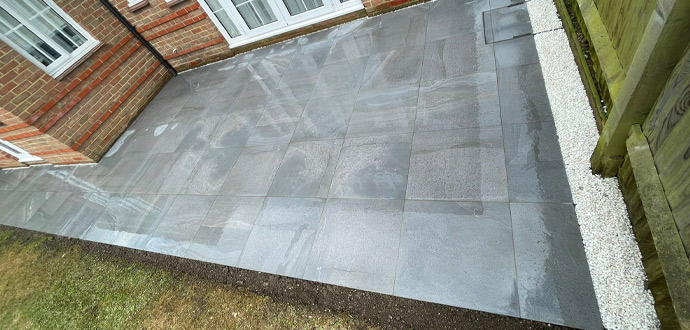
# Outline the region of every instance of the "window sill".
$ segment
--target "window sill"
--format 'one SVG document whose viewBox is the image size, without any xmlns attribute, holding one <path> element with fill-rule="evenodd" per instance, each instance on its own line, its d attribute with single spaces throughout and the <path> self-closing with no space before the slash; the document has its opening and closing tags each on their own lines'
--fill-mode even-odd
<svg viewBox="0 0 690 330">
<path fill-rule="evenodd" d="M 77 60 L 65 69 L 58 72 L 52 75 L 56 80 L 60 81 L 70 74 L 72 72 L 80 65 L 85 61 L 90 58 L 93 54 L 103 46 L 102 42 L 96 40 L 93 44 L 89 49 L 84 51 L 83 54 L 79 55 L 78 60 Z"/>
</svg>

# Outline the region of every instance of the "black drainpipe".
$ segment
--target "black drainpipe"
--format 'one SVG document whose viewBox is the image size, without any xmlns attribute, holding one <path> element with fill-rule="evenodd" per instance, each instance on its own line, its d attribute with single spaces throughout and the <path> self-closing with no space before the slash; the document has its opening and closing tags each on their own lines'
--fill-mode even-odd
<svg viewBox="0 0 690 330">
<path fill-rule="evenodd" d="M 177 76 L 177 72 L 151 44 L 146 40 L 143 37 L 129 21 L 107 0 L 100 0 L 101 3 L 123 24 L 154 56 L 173 76 Z"/>
</svg>

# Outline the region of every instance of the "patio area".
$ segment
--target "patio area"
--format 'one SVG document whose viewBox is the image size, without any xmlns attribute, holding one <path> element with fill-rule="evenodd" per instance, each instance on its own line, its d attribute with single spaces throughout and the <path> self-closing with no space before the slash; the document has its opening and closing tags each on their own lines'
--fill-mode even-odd
<svg viewBox="0 0 690 330">
<path fill-rule="evenodd" d="M 387 294 L 580 328 L 601 329 L 600 317 L 526 7 L 511 0 L 438 0 L 372 18 L 363 19 L 241 55 L 175 76 L 96 166 L 49 166 L 0 172 L 0 224 Z"/>
</svg>

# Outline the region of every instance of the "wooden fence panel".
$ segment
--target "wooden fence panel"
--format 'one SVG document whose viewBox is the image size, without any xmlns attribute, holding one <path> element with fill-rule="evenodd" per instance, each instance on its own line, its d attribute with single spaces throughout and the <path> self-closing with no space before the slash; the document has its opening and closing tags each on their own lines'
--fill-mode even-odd
<svg viewBox="0 0 690 330">
<path fill-rule="evenodd" d="M 657 0 L 647 0 L 643 1 L 635 0 L 595 0 L 595 3 L 608 32 L 621 64 L 625 73 L 629 68 L 648 22 L 657 4 Z"/>
<path fill-rule="evenodd" d="M 690 49 L 689 47 L 684 56 L 675 68 L 653 108 L 643 125 L 643 131 L 648 140 L 661 181 L 687 254 L 690 256 L 690 197 L 690 115 L 688 114 L 690 106 Z"/>
</svg>

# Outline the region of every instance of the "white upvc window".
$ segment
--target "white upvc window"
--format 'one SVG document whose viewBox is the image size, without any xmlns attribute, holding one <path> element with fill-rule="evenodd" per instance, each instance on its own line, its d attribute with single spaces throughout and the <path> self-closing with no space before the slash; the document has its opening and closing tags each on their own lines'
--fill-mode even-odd
<svg viewBox="0 0 690 330">
<path fill-rule="evenodd" d="M 60 77 L 92 52 L 100 43 L 96 40 L 51 0 L 0 0 L 0 39 L 12 47 L 18 52 L 55 79 Z"/>
<path fill-rule="evenodd" d="M 32 155 L 26 151 L 9 142 L 0 139 L 0 150 L 5 152 L 18 159 L 18 161 L 23 163 L 27 162 L 42 161 L 43 159 L 37 156 Z"/>
</svg>

